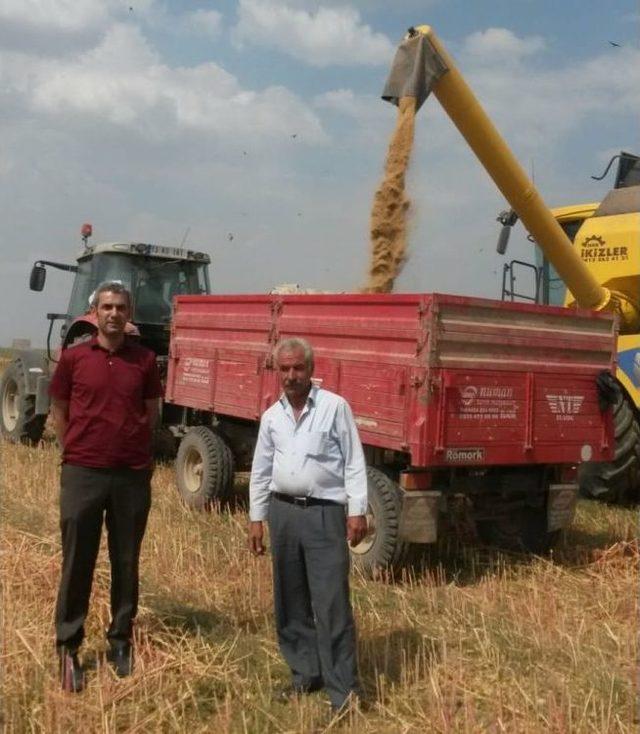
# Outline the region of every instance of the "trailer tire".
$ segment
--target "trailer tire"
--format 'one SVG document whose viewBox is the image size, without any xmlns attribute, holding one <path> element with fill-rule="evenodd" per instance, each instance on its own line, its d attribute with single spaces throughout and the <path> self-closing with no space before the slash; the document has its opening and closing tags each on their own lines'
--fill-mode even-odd
<svg viewBox="0 0 640 734">
<path fill-rule="evenodd" d="M 374 467 L 367 467 L 368 501 L 367 519 L 369 530 L 362 542 L 350 551 L 353 564 L 367 577 L 372 578 L 385 571 L 394 572 L 398 571 L 406 564 L 411 545 L 399 540 L 400 492 L 398 485 L 382 471 Z"/>
<path fill-rule="evenodd" d="M 637 501 L 640 497 L 640 422 L 628 398 L 621 391 L 619 397 L 613 406 L 613 412 L 615 443 L 615 453 L 613 461 L 609 462 L 581 464 L 579 471 L 580 492 L 585 497 L 611 503 L 618 503 L 622 504 Z"/>
<path fill-rule="evenodd" d="M 47 416 L 36 414 L 35 409 L 36 395 L 27 393 L 27 377 L 22 360 L 16 359 L 7 366 L 0 379 L 0 431 L 5 438 L 12 442 L 20 442 L 28 444 L 37 444 L 41 439 L 43 434 Z"/>
<path fill-rule="evenodd" d="M 181 441 L 175 462 L 176 477 L 178 489 L 184 502 L 188 507 L 199 510 L 209 509 L 215 501 L 225 500 L 231 493 L 234 475 L 234 459 L 230 448 L 222 436 L 205 426 L 198 426 L 190 429 Z"/>
</svg>

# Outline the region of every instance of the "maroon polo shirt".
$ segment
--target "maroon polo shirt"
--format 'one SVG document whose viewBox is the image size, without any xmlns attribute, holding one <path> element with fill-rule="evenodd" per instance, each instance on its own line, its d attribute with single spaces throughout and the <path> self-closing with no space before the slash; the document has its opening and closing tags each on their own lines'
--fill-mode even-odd
<svg viewBox="0 0 640 734">
<path fill-rule="evenodd" d="M 127 337 L 118 351 L 111 352 L 99 345 L 96 337 L 89 341 L 66 349 L 62 353 L 50 385 L 49 393 L 52 397 L 69 402 L 69 420 L 64 439 L 63 461 L 80 466 L 98 468 L 112 468 L 119 467 L 144 468 L 151 463 L 151 430 L 147 419 L 144 400 L 162 397 L 162 388 L 153 352 Z"/>
</svg>

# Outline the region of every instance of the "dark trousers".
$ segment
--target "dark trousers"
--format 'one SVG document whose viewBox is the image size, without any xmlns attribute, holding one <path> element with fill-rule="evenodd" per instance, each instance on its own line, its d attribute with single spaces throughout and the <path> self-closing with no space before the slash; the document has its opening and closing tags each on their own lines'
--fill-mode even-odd
<svg viewBox="0 0 640 734">
<path fill-rule="evenodd" d="M 56 609 L 56 640 L 58 647 L 64 647 L 71 652 L 76 652 L 84 637 L 84 624 L 87 614 L 94 571 L 102 531 L 103 517 L 106 522 L 111 573 L 111 623 L 107 633 L 108 641 L 115 646 L 126 646 L 131 642 L 132 624 L 137 611 L 139 578 L 139 557 L 150 505 L 150 471 L 124 468 L 97 469 L 64 464 L 61 472 L 60 521 L 62 540 L 62 574 Z"/>
<path fill-rule="evenodd" d="M 337 504 L 300 507 L 272 497 L 269 512 L 269 521 L 273 560 L 275 613 L 278 639 L 281 651 L 291 670 L 294 686 L 305 689 L 324 686 L 334 706 L 341 706 L 351 692 L 358 693 L 355 625 L 349 595 L 349 554 L 346 539 L 346 523 L 345 508 Z"/>
</svg>

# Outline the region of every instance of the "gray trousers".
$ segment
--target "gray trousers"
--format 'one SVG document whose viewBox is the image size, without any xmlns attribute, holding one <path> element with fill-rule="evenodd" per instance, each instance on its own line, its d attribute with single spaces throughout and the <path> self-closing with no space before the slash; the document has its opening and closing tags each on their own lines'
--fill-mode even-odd
<svg viewBox="0 0 640 734">
<path fill-rule="evenodd" d="M 293 685 L 305 691 L 325 687 L 333 706 L 341 706 L 351 692 L 359 693 L 357 665 L 355 627 L 349 594 L 349 554 L 346 539 L 346 521 L 345 508 L 338 504 L 297 506 L 272 497 L 269 510 L 269 522 L 273 564 L 275 612 L 278 640 L 282 654 L 291 669 Z"/>
</svg>

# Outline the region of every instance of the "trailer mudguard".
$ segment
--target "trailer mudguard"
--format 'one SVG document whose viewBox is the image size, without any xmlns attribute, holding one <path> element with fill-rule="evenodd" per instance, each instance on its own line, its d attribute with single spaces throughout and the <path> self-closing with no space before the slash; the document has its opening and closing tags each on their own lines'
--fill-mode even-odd
<svg viewBox="0 0 640 734">
<path fill-rule="evenodd" d="M 36 394 L 38 389 L 38 378 L 43 377 L 48 378 L 49 374 L 48 362 L 45 356 L 37 350 L 19 350 L 15 352 L 14 361 L 20 361 L 24 368 L 25 380 L 26 382 L 25 387 L 27 394 Z"/>
</svg>

